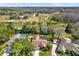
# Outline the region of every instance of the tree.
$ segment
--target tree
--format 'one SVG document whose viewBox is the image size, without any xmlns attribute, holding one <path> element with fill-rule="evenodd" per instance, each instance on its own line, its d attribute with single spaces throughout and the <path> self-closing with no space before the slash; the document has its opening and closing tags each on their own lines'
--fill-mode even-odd
<svg viewBox="0 0 79 59">
<path fill-rule="evenodd" d="M 59 51 L 57 51 L 58 56 L 66 56 L 65 52 L 61 50 Z"/>
<path fill-rule="evenodd" d="M 72 33 L 72 37 L 75 39 L 79 40 L 79 31 L 75 31 L 77 32 Z"/>
<path fill-rule="evenodd" d="M 54 38 L 54 34 L 49 34 L 48 36 L 48 40 L 52 42 Z"/>
<path fill-rule="evenodd" d="M 31 56 L 34 49 L 32 43 L 31 45 L 31 41 L 30 43 L 27 38 L 25 39 L 20 39 L 22 40 L 17 39 L 12 46 L 12 50 L 10 54 L 10 55 L 14 56 L 12 55 L 17 56 Z"/>
<path fill-rule="evenodd" d="M 79 54 L 73 51 L 66 50 L 65 52 L 61 50 L 62 51 L 58 51 L 57 54 L 60 56 L 78 56 Z"/>
<path fill-rule="evenodd" d="M 40 50 L 44 52 L 51 50 L 52 46 L 50 42 L 49 42 L 46 47 L 41 47 Z"/>
<path fill-rule="evenodd" d="M 67 34 L 68 33 L 73 35 L 71 36 L 75 39 L 79 39 L 79 25 L 77 24 L 76 26 L 76 23 L 72 24 L 73 23 L 67 25 L 65 30 Z"/>
<path fill-rule="evenodd" d="M 63 16 L 55 15 L 53 17 L 52 16 L 50 20 L 57 22 L 64 22 L 65 21 Z"/>
<path fill-rule="evenodd" d="M 0 41 L 1 43 L 5 43 L 6 41 L 10 39 L 10 37 L 13 37 L 11 36 L 15 33 L 14 30 L 13 25 L 12 24 L 4 23 L 0 23 Z M 10 27 L 11 26 L 13 27 Z"/>
<path fill-rule="evenodd" d="M 41 52 L 38 54 L 41 56 L 50 56 L 51 54 L 50 55 L 52 47 L 52 46 L 50 42 L 49 41 L 46 47 L 42 47 L 40 48 Z"/>
<path fill-rule="evenodd" d="M 65 31 L 67 33 L 72 33 L 72 31 L 73 25 L 71 24 L 67 24 Z"/>
</svg>

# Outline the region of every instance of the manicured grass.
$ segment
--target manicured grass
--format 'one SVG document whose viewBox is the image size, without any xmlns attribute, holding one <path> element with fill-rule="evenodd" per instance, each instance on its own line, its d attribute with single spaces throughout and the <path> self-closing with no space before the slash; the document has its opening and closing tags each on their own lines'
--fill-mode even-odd
<svg viewBox="0 0 79 59">
<path fill-rule="evenodd" d="M 0 56 L 2 56 L 3 52 L 3 50 L 0 50 Z"/>
<path fill-rule="evenodd" d="M 70 34 L 66 34 L 62 35 L 64 38 L 72 38 L 72 35 Z"/>
</svg>

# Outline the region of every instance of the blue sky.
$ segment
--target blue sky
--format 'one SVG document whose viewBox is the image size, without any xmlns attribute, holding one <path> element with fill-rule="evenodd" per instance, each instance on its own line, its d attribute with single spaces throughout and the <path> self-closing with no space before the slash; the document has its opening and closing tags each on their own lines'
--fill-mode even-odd
<svg viewBox="0 0 79 59">
<path fill-rule="evenodd" d="M 79 7 L 79 3 L 0 3 L 0 7 Z"/>
</svg>

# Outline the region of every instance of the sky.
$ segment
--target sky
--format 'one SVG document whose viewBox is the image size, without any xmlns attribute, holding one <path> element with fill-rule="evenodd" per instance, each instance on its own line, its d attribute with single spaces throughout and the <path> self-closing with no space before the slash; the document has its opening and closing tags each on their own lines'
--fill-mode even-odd
<svg viewBox="0 0 79 59">
<path fill-rule="evenodd" d="M 0 3 L 0 7 L 79 7 L 79 3 Z"/>
<path fill-rule="evenodd" d="M 79 0 L 0 0 L 0 3 L 79 3 Z"/>
</svg>

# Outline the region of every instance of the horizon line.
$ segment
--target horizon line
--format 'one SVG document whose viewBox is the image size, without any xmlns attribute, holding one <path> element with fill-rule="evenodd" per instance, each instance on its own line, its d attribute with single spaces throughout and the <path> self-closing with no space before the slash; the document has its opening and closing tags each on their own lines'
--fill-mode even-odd
<svg viewBox="0 0 79 59">
<path fill-rule="evenodd" d="M 0 7 L 79 7 L 79 3 L 0 3 Z"/>
</svg>

